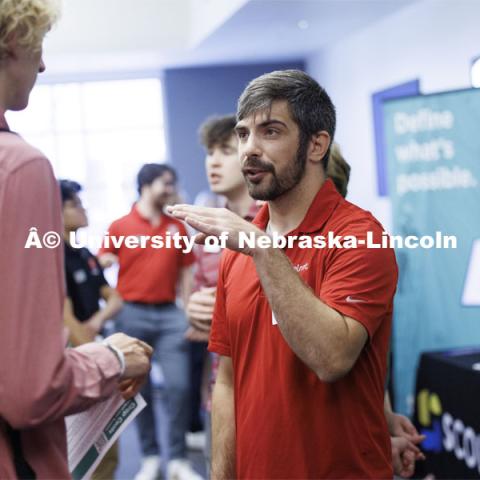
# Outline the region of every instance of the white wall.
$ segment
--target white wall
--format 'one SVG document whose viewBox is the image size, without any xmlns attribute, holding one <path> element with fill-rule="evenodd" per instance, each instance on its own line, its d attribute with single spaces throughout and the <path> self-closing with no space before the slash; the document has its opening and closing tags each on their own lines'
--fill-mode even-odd
<svg viewBox="0 0 480 480">
<path fill-rule="evenodd" d="M 473 57 L 480 55 L 480 0 L 423 0 L 375 24 L 367 29 L 323 49 L 320 53 L 309 58 L 307 65 L 308 71 L 326 88 L 337 108 L 337 139 L 347 160 L 353 166 L 348 198 L 355 203 L 371 211 L 390 229 L 391 225 L 390 205 L 388 199 L 378 197 L 377 191 L 371 95 L 375 92 L 419 77 L 422 93 L 470 87 L 470 63 Z"/>
<path fill-rule="evenodd" d="M 230 0 L 226 2 L 223 0 L 189 0 L 191 21 L 190 24 L 190 42 L 192 46 L 198 45 L 210 35 L 231 17 L 250 0 Z"/>
</svg>

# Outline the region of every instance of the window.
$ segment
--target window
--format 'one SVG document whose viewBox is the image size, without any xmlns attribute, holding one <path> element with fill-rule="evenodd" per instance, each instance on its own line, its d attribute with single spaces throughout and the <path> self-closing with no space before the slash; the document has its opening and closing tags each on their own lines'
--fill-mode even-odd
<svg viewBox="0 0 480 480">
<path fill-rule="evenodd" d="M 103 234 L 113 220 L 128 212 L 136 197 L 136 173 L 145 162 L 165 162 L 165 142 L 161 86 L 159 78 L 37 85 L 32 92 L 28 108 L 22 112 L 8 113 L 8 120 L 12 130 L 18 132 L 29 142 L 44 152 L 52 163 L 56 177 L 76 180 L 85 188 L 82 197 L 87 208 L 90 223 L 89 234 L 97 236 Z"/>
</svg>

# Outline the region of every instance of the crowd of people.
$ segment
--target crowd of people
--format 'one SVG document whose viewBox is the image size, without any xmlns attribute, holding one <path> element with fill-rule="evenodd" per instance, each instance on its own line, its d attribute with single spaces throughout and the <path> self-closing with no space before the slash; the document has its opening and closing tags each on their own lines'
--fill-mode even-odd
<svg viewBox="0 0 480 480">
<path fill-rule="evenodd" d="M 252 478 L 382 479 L 413 476 L 416 461 L 424 458 L 419 446 L 423 439 L 407 417 L 393 413 L 386 387 L 397 266 L 392 248 L 264 248 L 240 243 L 241 233 L 254 234 L 258 240 L 270 235 L 354 235 L 359 239 L 382 236 L 383 228 L 373 216 L 345 199 L 351 169 L 334 140 L 337 113 L 326 91 L 312 78 L 299 70 L 274 71 L 251 80 L 239 99 L 236 115 L 208 117 L 199 129 L 213 205 L 188 205 L 177 202 L 177 173 L 171 164 L 145 164 L 137 174 L 138 199 L 126 215 L 111 222 L 109 236 L 153 237 L 179 234 L 183 238 L 195 236 L 196 248 L 136 248 L 108 243 L 95 253 L 71 244 L 72 235 L 89 224 L 81 198 L 82 186 L 72 180 L 55 178 L 48 158 L 9 129 L 4 112 L 25 109 L 38 73 L 43 73 L 42 41 L 59 14 L 50 0 L 2 0 L 0 12 L 0 307 L 0 478 L 70 478 L 67 461 L 64 417 L 84 410 L 118 392 L 128 399 L 140 392 L 148 404 L 135 421 L 143 459 L 135 480 L 155 480 L 163 469 L 168 479 L 195 480 L 202 478 L 188 460 L 187 433 L 201 417 L 206 438 L 205 465 L 209 479 Z M 166 451 L 161 452 L 150 367 L 158 363 L 163 375 L 168 442 Z M 41 232 L 61 232 L 63 248 L 25 249 L 25 240 L 33 224 Z M 114 444 L 93 474 L 93 478 L 114 478 L 119 463 L 118 444 Z M 115 264 L 119 266 L 117 286 L 107 284 L 103 271 Z M 221 237 L 227 232 L 226 249 L 202 244 L 207 236 Z M 111 320 L 115 333 L 109 334 L 106 325 Z"/>
</svg>

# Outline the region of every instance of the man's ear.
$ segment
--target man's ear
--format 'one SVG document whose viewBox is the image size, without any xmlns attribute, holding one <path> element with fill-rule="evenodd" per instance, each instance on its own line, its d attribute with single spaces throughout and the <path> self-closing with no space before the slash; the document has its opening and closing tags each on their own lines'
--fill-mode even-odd
<svg viewBox="0 0 480 480">
<path fill-rule="evenodd" d="M 307 158 L 314 163 L 320 163 L 324 157 L 329 147 L 331 142 L 331 138 L 329 134 L 325 131 L 319 131 L 312 136 L 309 145 L 308 154 Z"/>
</svg>

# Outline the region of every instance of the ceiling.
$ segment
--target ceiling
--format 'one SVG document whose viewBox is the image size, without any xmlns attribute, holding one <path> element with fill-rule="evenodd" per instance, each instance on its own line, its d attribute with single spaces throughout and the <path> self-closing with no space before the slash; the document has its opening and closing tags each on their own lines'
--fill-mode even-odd
<svg viewBox="0 0 480 480">
<path fill-rule="evenodd" d="M 50 32 L 45 43 L 45 55 L 48 77 L 115 72 L 149 72 L 167 67 L 216 63 L 233 63 L 284 58 L 298 58 L 319 50 L 326 45 L 340 40 L 398 11 L 422 0 L 64 0 L 63 16 L 58 26 Z"/>
</svg>

